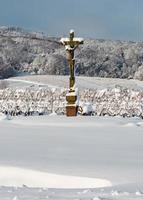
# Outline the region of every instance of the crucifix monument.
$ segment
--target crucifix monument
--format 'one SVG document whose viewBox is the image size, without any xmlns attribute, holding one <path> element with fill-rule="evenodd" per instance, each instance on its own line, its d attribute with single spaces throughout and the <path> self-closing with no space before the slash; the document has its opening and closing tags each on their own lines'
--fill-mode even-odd
<svg viewBox="0 0 143 200">
<path fill-rule="evenodd" d="M 74 52 L 77 47 L 81 44 L 83 44 L 83 40 L 82 38 L 78 38 L 74 37 L 74 32 L 72 29 L 70 32 L 69 38 L 61 38 L 61 42 L 65 47 L 66 52 L 67 56 L 67 58 L 70 70 L 69 85 L 69 92 L 66 96 L 67 103 L 66 108 L 66 112 L 67 116 L 75 116 L 77 115 L 78 107 L 77 102 L 76 104 L 77 98 L 77 94 L 75 92 L 75 63 Z"/>
</svg>

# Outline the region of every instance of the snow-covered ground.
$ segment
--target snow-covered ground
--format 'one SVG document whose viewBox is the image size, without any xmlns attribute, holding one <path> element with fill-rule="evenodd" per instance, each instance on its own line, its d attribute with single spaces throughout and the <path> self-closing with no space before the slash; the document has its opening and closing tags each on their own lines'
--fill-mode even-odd
<svg viewBox="0 0 143 200">
<path fill-rule="evenodd" d="M 141 200 L 143 199 L 143 141 L 143 121 L 138 118 L 104 117 L 85 117 L 80 116 L 72 118 L 68 118 L 64 116 L 47 116 L 15 117 L 10 120 L 6 119 L 4 115 L 1 115 L 0 120 L 0 199 L 5 200 L 32 200 L 37 199 L 41 200 L 45 199 L 64 200 L 72 199 L 101 200 L 130 200 L 134 199 Z"/>
<path fill-rule="evenodd" d="M 128 80 L 127 79 L 111 78 L 107 78 L 91 77 L 87 77 L 77 76 L 76 78 L 76 82 L 80 90 L 81 89 L 98 89 L 111 88 L 115 88 L 115 86 L 126 87 L 130 89 L 138 89 L 143 90 L 143 82 L 141 81 L 136 80 L 132 79 Z M 22 76 L 11 78 L 9 80 L 11 86 L 13 87 L 17 86 L 21 87 L 23 85 L 21 84 L 28 86 L 36 83 L 42 85 L 46 85 L 58 87 L 63 87 L 68 88 L 69 77 L 68 76 L 64 76 L 46 75 L 32 75 L 30 76 Z"/>
<path fill-rule="evenodd" d="M 101 117 L 96 116 L 90 117 L 84 116 L 80 116 L 73 118 L 68 118 L 65 116 L 58 116 L 54 115 L 48 116 L 35 116 L 25 117 L 21 116 L 9 118 L 2 114 L 0 116 L 0 200 L 46 200 L 44 199 L 56 200 L 143 200 L 143 121 L 141 118 Z M 42 86 L 56 89 L 68 88 L 68 77 L 58 76 L 24 76 L 9 79 L 9 87 L 18 89 L 30 87 L 39 90 Z M 120 87 L 143 91 L 143 82 L 133 80 L 113 79 L 109 79 L 82 77 L 77 77 L 77 84 L 80 91 L 89 90 L 97 90 L 112 89 Z"/>
</svg>

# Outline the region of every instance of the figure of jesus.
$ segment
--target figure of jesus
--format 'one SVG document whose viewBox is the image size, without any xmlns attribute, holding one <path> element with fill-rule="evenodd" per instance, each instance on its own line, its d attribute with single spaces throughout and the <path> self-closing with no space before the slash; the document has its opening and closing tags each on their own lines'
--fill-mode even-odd
<svg viewBox="0 0 143 200">
<path fill-rule="evenodd" d="M 70 77 L 69 86 L 70 92 L 74 92 L 75 78 L 74 70 L 75 66 L 74 52 L 77 47 L 81 44 L 83 44 L 83 39 L 81 38 L 75 38 L 74 35 L 74 31 L 72 30 L 71 29 L 69 38 L 63 38 L 61 39 L 61 43 L 65 46 L 67 57 L 67 59 L 69 64 L 70 70 Z"/>
</svg>

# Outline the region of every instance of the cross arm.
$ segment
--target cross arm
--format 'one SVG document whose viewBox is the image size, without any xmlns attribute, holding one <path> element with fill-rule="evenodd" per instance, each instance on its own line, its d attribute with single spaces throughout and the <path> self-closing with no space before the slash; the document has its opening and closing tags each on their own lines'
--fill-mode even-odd
<svg viewBox="0 0 143 200">
<path fill-rule="evenodd" d="M 65 45 L 76 46 L 82 44 L 83 44 L 83 39 L 81 38 L 73 38 L 73 40 L 70 40 L 70 38 L 61 38 L 60 42 L 64 45 L 67 46 Z"/>
</svg>

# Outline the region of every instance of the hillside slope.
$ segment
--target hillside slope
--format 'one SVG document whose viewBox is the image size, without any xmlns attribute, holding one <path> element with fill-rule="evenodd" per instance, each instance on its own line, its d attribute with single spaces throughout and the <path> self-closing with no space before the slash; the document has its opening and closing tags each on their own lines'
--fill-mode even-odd
<svg viewBox="0 0 143 200">
<path fill-rule="evenodd" d="M 53 38 L 43 34 L 44 33 L 30 33 L 18 28 L 13 27 L 9 28 L 5 27 L 1 27 L 0 30 L 0 78 L 4 78 L 12 76 L 22 72 L 26 72 L 32 74 L 48 74 L 63 75 L 67 75 L 69 71 L 67 62 L 65 56 L 65 51 L 63 46 L 59 42 L 59 38 Z M 94 40 L 86 39 L 84 45 L 80 47 L 76 50 L 76 75 L 95 76 L 101 77 L 122 78 L 136 78 L 142 80 L 143 68 L 142 64 L 143 62 L 143 43 L 139 42 L 110 41 L 108 40 Z"/>
</svg>

